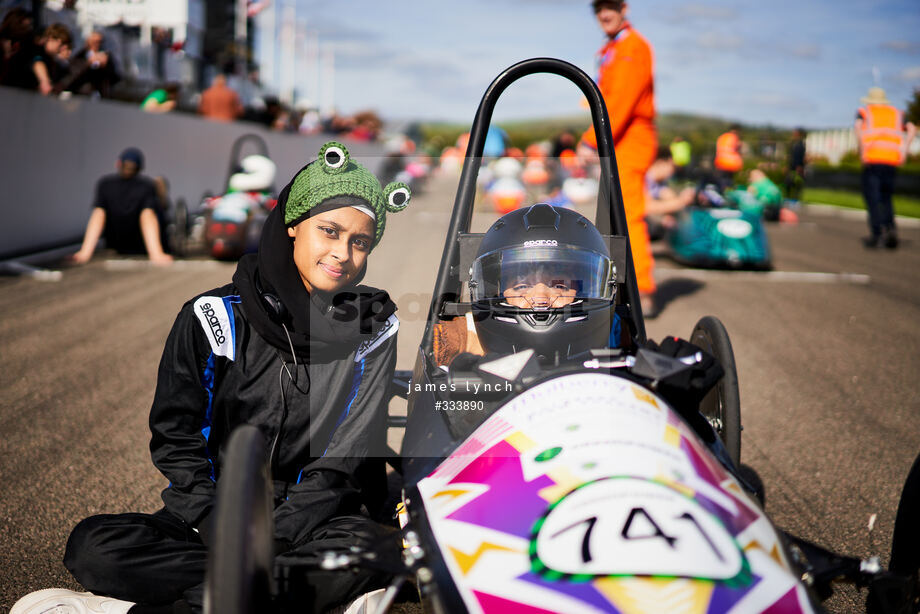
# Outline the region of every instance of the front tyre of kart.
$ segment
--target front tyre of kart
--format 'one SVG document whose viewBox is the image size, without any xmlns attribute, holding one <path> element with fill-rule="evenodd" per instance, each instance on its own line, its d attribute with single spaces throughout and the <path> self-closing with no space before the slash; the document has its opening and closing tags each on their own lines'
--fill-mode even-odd
<svg viewBox="0 0 920 614">
<path fill-rule="evenodd" d="M 870 584 L 867 599 L 867 614 L 885 614 L 891 612 L 914 614 L 920 612 L 920 521 L 920 454 L 913 463 L 903 486 L 895 520 L 890 559 L 889 570 L 893 577 L 889 578 L 884 577 Z"/>
<path fill-rule="evenodd" d="M 725 446 L 732 461 L 736 467 L 740 467 L 741 437 L 740 393 L 734 355 L 727 331 L 721 321 L 713 316 L 705 316 L 696 324 L 691 335 L 690 342 L 700 347 L 712 355 L 722 367 L 725 373 L 717 385 L 706 396 L 700 404 L 700 411 L 713 427 Z"/>
<path fill-rule="evenodd" d="M 217 515 L 214 539 L 209 551 L 205 587 L 204 614 L 259 614 L 271 611 L 271 598 L 274 591 L 273 558 L 273 523 L 268 456 L 261 433 L 256 427 L 245 425 L 236 429 L 230 437 L 226 460 L 218 484 Z"/>
</svg>

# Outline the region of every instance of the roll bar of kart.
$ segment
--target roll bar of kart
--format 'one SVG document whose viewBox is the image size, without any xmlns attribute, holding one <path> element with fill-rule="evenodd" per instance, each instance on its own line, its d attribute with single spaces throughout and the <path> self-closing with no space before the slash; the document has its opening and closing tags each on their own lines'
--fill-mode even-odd
<svg viewBox="0 0 920 614">
<path fill-rule="evenodd" d="M 447 257 L 442 259 L 430 308 L 423 343 L 424 348 L 431 345 L 434 325 L 445 301 L 458 299 L 448 297 L 448 292 L 459 284 L 459 233 L 469 233 L 473 209 L 477 180 L 487 133 L 496 101 L 510 84 L 527 75 L 538 73 L 548 73 L 562 76 L 578 86 L 588 101 L 596 134 L 601 173 L 595 221 L 598 230 L 605 235 L 619 235 L 627 238 L 626 261 L 626 301 L 628 305 L 629 329 L 635 332 L 637 343 L 642 344 L 646 339 L 626 221 L 608 114 L 604 100 L 595 82 L 584 71 L 569 63 L 555 58 L 532 58 L 512 65 L 494 79 L 483 96 L 474 119 L 456 196 L 444 250 Z"/>
</svg>

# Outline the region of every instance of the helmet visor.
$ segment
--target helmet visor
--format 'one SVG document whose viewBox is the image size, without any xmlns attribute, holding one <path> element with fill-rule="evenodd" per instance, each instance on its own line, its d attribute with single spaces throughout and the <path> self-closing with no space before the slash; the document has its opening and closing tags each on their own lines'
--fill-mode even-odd
<svg viewBox="0 0 920 614">
<path fill-rule="evenodd" d="M 521 307 L 546 308 L 563 307 L 578 299 L 611 299 L 614 294 L 615 283 L 614 271 L 610 258 L 594 251 L 564 246 L 518 246 L 484 254 L 474 261 L 471 272 L 471 298 L 476 300 L 503 298 L 513 305 Z"/>
</svg>

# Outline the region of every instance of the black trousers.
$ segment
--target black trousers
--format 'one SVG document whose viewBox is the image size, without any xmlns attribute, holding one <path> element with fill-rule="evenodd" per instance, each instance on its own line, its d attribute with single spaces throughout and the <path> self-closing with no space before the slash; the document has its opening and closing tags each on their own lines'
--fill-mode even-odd
<svg viewBox="0 0 920 614">
<path fill-rule="evenodd" d="M 164 508 L 153 514 L 132 513 L 93 516 L 80 522 L 72 532 L 66 546 L 64 564 L 78 582 L 90 592 L 149 606 L 167 606 L 176 603 L 177 611 L 186 610 L 185 603 L 194 612 L 201 612 L 208 550 L 195 531 Z M 282 594 L 278 601 L 279 611 L 322 612 L 353 599 L 361 594 L 386 586 L 389 579 L 385 574 L 370 572 L 326 571 L 296 567 L 289 570 L 281 586 Z M 312 533 L 308 542 L 296 545 L 285 557 L 294 555 L 306 557 L 328 550 L 341 550 L 356 545 L 373 543 L 391 530 L 359 514 L 334 518 Z"/>
<path fill-rule="evenodd" d="M 885 230 L 894 230 L 894 215 L 892 198 L 894 191 L 897 166 L 884 164 L 864 164 L 861 176 L 862 190 L 868 214 L 868 222 L 872 236 L 878 236 Z"/>
</svg>

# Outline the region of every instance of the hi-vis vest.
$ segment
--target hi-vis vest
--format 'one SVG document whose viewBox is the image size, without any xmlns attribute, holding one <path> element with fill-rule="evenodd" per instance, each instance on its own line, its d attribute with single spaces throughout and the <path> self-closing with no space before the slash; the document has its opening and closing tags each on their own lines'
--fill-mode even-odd
<svg viewBox="0 0 920 614">
<path fill-rule="evenodd" d="M 739 140 L 736 134 L 729 132 L 719 136 L 716 145 L 716 154 L 714 163 L 715 169 L 731 172 L 736 172 L 741 170 L 743 166 L 743 161 L 738 149 Z"/>
<path fill-rule="evenodd" d="M 860 114 L 863 120 L 861 129 L 859 133 L 861 157 L 863 163 L 870 164 L 877 164 L 900 165 L 903 161 L 903 152 L 904 134 L 902 130 L 902 116 L 900 111 L 893 106 L 884 104 L 870 104 L 860 109 Z"/>
</svg>

